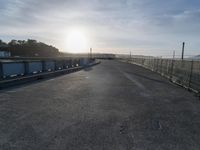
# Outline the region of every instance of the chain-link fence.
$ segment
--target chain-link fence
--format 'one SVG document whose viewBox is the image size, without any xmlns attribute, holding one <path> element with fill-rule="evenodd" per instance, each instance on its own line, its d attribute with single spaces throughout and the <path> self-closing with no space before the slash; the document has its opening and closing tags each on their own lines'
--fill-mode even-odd
<svg viewBox="0 0 200 150">
<path fill-rule="evenodd" d="M 172 81 L 177 83 L 178 84 L 183 86 L 196 92 L 200 93 L 200 61 L 184 60 L 169 59 L 155 58 L 132 58 L 127 60 L 131 63 L 133 63 L 142 66 L 158 73 L 168 78 Z"/>
</svg>

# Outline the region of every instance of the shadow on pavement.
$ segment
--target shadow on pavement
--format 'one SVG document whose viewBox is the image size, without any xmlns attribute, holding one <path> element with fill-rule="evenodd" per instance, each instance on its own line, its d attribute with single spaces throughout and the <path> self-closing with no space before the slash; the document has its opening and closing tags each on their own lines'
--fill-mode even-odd
<svg viewBox="0 0 200 150">
<path fill-rule="evenodd" d="M 169 82 L 168 81 L 164 81 L 151 78 L 146 75 L 147 76 L 135 73 L 130 73 L 132 74 L 141 78 L 142 78 L 156 82 L 164 84 L 169 84 Z"/>
<path fill-rule="evenodd" d="M 92 71 L 94 69 L 92 67 L 88 67 L 83 70 L 85 71 Z"/>
</svg>

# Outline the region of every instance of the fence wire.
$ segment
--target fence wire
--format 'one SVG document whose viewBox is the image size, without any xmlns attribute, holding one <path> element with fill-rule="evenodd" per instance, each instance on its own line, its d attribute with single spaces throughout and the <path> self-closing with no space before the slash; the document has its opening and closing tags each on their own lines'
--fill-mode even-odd
<svg viewBox="0 0 200 150">
<path fill-rule="evenodd" d="M 131 63 L 133 63 L 142 66 L 158 73 L 183 86 L 196 92 L 200 93 L 200 61 L 188 60 L 179 60 L 171 59 L 153 58 L 132 58 L 127 60 Z"/>
</svg>

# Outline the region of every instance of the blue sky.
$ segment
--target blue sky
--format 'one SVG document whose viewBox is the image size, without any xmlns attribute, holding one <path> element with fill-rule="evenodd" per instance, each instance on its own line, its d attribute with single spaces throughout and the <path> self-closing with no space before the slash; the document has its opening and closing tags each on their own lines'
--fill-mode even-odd
<svg viewBox="0 0 200 150">
<path fill-rule="evenodd" d="M 6 41 L 13 39 L 23 39 L 32 38 L 56 46 L 62 51 L 68 51 L 66 44 L 66 37 L 71 28 L 84 30 L 89 40 L 88 48 L 93 47 L 94 51 L 99 52 L 128 53 L 132 51 L 133 54 L 156 55 L 171 55 L 174 49 L 178 55 L 181 51 L 181 45 L 184 40 L 186 43 L 186 55 L 191 55 L 200 54 L 200 0 L 70 0 L 0 0 L 0 38 Z"/>
</svg>

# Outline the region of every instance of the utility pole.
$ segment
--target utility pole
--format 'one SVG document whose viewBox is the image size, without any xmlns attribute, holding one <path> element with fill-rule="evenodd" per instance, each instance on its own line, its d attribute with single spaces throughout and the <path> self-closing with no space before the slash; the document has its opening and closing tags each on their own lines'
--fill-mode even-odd
<svg viewBox="0 0 200 150">
<path fill-rule="evenodd" d="M 130 60 L 132 58 L 132 54 L 130 50 Z"/>
<path fill-rule="evenodd" d="M 184 58 L 184 54 L 185 46 L 185 42 L 183 42 L 182 49 L 182 59 L 181 57 L 182 61 Z"/>
<path fill-rule="evenodd" d="M 92 48 L 90 48 L 90 59 L 92 59 Z"/>
</svg>

